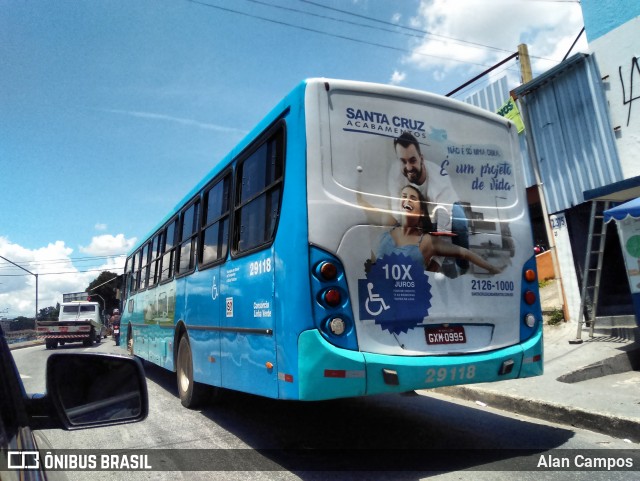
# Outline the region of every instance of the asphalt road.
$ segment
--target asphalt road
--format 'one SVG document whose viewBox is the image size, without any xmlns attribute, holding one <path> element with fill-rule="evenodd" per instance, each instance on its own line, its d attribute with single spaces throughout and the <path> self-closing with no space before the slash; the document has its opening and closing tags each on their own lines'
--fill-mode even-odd
<svg viewBox="0 0 640 481">
<path fill-rule="evenodd" d="M 635 479 L 640 469 L 639 452 L 618 451 L 631 447 L 623 441 L 591 432 L 545 422 L 438 395 L 390 395 L 322 402 L 303 403 L 272 400 L 238 393 L 228 393 L 219 403 L 209 405 L 201 410 L 186 410 L 179 403 L 174 374 L 145 363 L 151 409 L 149 417 L 142 423 L 69 432 L 56 430 L 43 431 L 55 449 L 161 449 L 176 454 L 163 468 L 190 466 L 194 471 L 106 472 L 68 472 L 70 480 L 199 479 L 403 479 L 524 479 L 585 479 L 586 472 L 561 470 L 549 471 L 522 461 L 520 449 L 534 450 L 524 454 L 545 460 L 593 456 L 594 450 L 607 456 L 632 456 L 636 471 L 605 471 L 588 473 L 588 479 Z M 40 346 L 12 351 L 28 393 L 43 392 L 45 384 L 44 366 L 51 351 Z M 86 348 L 79 344 L 68 345 L 56 351 L 119 352 L 110 338 L 99 345 Z M 340 469 L 345 462 L 350 471 L 317 471 L 325 466 Z M 383 470 L 375 473 L 363 471 L 369 465 Z M 399 466 L 411 466 L 411 470 L 394 470 Z"/>
</svg>

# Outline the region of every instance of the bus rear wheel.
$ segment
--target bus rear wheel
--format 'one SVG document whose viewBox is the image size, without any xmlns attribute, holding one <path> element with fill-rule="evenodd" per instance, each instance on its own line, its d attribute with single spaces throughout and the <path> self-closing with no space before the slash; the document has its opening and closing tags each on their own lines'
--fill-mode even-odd
<svg viewBox="0 0 640 481">
<path fill-rule="evenodd" d="M 185 334 L 180 340 L 177 359 L 177 383 L 180 400 L 182 405 L 187 408 L 191 409 L 195 408 L 203 402 L 206 395 L 206 386 L 196 382 L 193 379 L 193 362 L 192 353 L 188 338 Z"/>
<path fill-rule="evenodd" d="M 127 350 L 130 355 L 133 356 L 135 355 L 134 350 L 134 341 L 131 327 L 129 327 L 127 331 Z"/>
</svg>

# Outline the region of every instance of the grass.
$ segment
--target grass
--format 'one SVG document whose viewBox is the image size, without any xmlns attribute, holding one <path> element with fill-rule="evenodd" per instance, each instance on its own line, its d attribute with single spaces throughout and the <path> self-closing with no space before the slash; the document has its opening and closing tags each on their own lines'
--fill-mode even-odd
<svg viewBox="0 0 640 481">
<path fill-rule="evenodd" d="M 562 309 L 558 308 L 554 308 L 548 315 L 549 316 L 548 321 L 547 320 L 548 325 L 556 325 L 564 321 L 564 314 Z"/>
<path fill-rule="evenodd" d="M 547 279 L 539 281 L 539 288 L 541 289 L 547 286 L 551 283 L 551 280 L 548 280 Z"/>
</svg>

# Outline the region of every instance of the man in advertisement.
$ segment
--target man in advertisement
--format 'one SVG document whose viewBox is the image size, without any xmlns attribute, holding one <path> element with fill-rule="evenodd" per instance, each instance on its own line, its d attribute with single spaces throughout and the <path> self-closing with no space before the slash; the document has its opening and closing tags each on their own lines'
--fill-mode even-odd
<svg viewBox="0 0 640 481">
<path fill-rule="evenodd" d="M 459 203 L 459 199 L 451 184 L 449 177 L 440 175 L 440 168 L 432 162 L 426 161 L 422 153 L 417 139 L 410 132 L 404 132 L 398 137 L 394 139 L 394 148 L 397 158 L 390 167 L 388 187 L 390 196 L 396 198 L 402 187 L 408 183 L 416 185 L 433 210 L 430 213 L 438 231 L 452 233 L 452 243 L 461 247 L 468 248 L 468 231 L 466 215 Z M 434 258 L 427 268 L 431 271 L 442 272 L 449 277 L 455 277 L 466 272 L 470 264 L 465 259 L 449 260 L 439 256 Z M 398 210 L 398 204 L 397 199 L 394 203 L 394 210 Z"/>
</svg>

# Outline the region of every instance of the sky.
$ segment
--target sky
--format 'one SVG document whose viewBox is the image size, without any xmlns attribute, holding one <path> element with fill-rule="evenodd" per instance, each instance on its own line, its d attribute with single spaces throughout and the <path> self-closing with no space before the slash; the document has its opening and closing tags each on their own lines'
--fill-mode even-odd
<svg viewBox="0 0 640 481">
<path fill-rule="evenodd" d="M 584 26 L 579 2 L 568 0 L 105 0 L 71 0 L 47 1 L 0 0 L 0 256 L 18 265 L 0 259 L 0 317 L 34 316 L 37 278 L 39 310 L 62 301 L 62 293 L 81 292 L 104 270 L 122 274 L 126 254 L 149 233 L 234 145 L 238 143 L 276 103 L 305 78 L 328 77 L 391 84 L 445 94 L 517 51 L 518 44 L 527 43 L 535 77 L 561 62 Z M 514 59 L 454 97 L 461 99 L 506 74 L 512 87 L 519 83 L 519 63 Z M 571 52 L 589 51 L 583 34 Z"/>
</svg>

